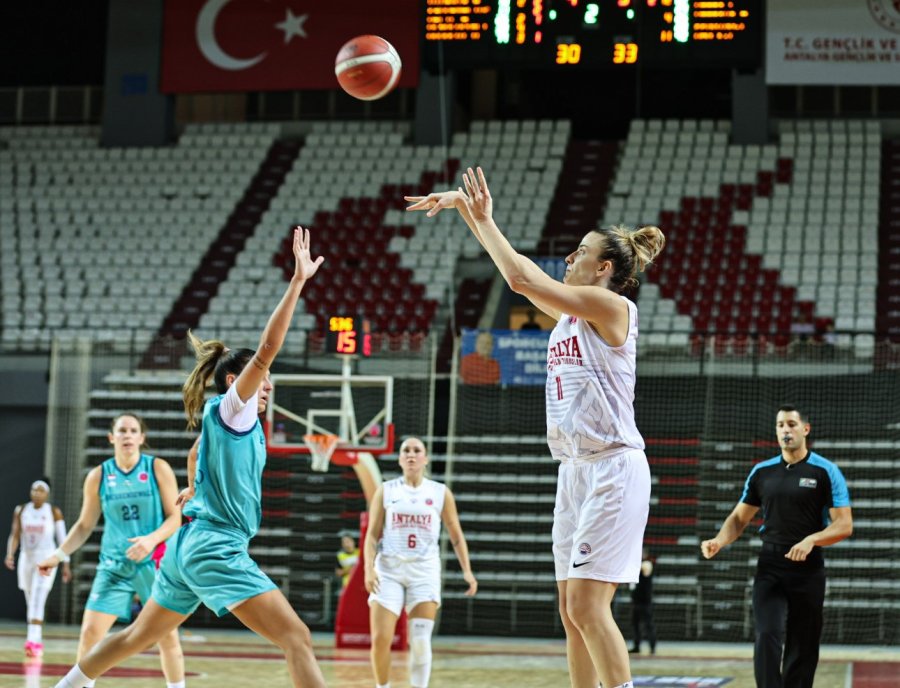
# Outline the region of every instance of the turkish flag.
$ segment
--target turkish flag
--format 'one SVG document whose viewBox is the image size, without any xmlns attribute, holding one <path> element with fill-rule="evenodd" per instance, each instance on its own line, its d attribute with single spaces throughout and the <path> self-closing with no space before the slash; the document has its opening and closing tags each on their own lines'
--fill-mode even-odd
<svg viewBox="0 0 900 688">
<path fill-rule="evenodd" d="M 365 1 L 361 0 L 166 0 L 163 38 L 161 92 L 168 93 L 325 89 L 338 88 L 334 72 L 335 57 L 343 44 L 358 34 L 380 35 L 397 49 L 403 64 L 399 87 L 414 87 L 418 84 L 419 62 L 419 0 Z"/>
</svg>

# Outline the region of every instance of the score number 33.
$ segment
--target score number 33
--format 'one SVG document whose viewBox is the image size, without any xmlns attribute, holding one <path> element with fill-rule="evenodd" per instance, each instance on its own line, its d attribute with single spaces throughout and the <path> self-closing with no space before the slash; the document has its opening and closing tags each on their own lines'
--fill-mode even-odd
<svg viewBox="0 0 900 688">
<path fill-rule="evenodd" d="M 635 43 L 615 43 L 614 46 L 612 60 L 613 64 L 632 64 L 636 63 L 638 56 L 638 45 Z"/>
</svg>

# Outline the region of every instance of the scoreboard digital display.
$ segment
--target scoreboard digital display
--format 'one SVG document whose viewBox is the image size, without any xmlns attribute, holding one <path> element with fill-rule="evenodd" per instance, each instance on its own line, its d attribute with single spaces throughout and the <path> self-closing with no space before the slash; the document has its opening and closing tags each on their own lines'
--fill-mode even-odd
<svg viewBox="0 0 900 688">
<path fill-rule="evenodd" d="M 761 0 L 423 0 L 423 54 L 426 66 L 432 69 L 459 68 L 511 67 L 560 69 L 583 68 L 626 68 L 630 66 L 667 67 L 753 68 L 761 64 L 763 7 Z"/>
<path fill-rule="evenodd" d="M 367 357 L 371 356 L 371 338 L 369 322 L 356 316 L 332 316 L 327 319 L 326 340 L 326 352 L 344 355 L 353 355 Z"/>
</svg>

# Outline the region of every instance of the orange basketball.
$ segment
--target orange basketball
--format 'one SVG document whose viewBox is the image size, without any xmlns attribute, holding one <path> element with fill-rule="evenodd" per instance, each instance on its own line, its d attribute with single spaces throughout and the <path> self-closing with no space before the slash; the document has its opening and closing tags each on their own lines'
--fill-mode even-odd
<svg viewBox="0 0 900 688">
<path fill-rule="evenodd" d="M 372 35 L 364 35 L 356 37 L 345 43 L 336 56 L 335 71 L 339 85 L 350 95 L 361 100 L 375 100 L 381 98 L 396 87 L 401 71 L 401 61 L 397 52 L 391 44 L 383 38 Z"/>
</svg>

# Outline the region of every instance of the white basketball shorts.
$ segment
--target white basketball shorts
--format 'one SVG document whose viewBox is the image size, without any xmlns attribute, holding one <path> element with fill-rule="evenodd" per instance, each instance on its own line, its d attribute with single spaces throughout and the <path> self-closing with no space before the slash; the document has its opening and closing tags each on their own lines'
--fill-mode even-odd
<svg viewBox="0 0 900 688">
<path fill-rule="evenodd" d="M 19 589 L 28 597 L 33 589 L 41 589 L 49 591 L 53 585 L 59 566 L 51 569 L 49 576 L 42 576 L 36 565 L 53 554 L 53 550 L 46 552 L 36 552 L 30 553 L 20 552 L 17 562 L 17 580 Z"/>
<path fill-rule="evenodd" d="M 588 461 L 561 462 L 559 470 L 552 536 L 556 579 L 560 581 L 572 578 L 590 579 L 614 583 L 637 583 L 639 575 L 644 532 L 648 518 L 651 486 L 651 477 L 646 456 L 642 450 L 628 449 L 610 456 Z"/>
<path fill-rule="evenodd" d="M 398 616 L 404 607 L 408 613 L 421 602 L 434 602 L 441 606 L 441 582 L 440 559 L 435 557 L 424 560 L 405 561 L 392 557 L 385 557 L 380 554 L 375 559 L 375 569 L 379 579 L 379 587 L 378 592 L 370 594 L 368 601 L 370 607 L 374 601 Z"/>
</svg>

